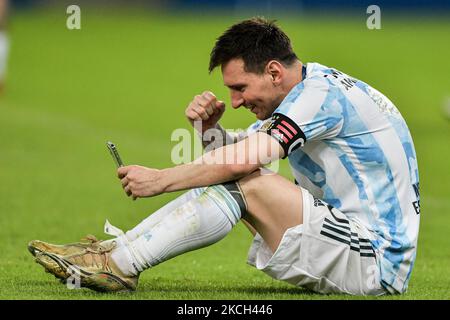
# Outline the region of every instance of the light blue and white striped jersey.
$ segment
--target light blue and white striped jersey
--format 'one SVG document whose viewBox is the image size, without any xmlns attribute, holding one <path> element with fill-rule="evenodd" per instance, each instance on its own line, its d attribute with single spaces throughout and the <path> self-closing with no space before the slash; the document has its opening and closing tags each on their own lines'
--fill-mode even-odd
<svg viewBox="0 0 450 320">
<path fill-rule="evenodd" d="M 406 291 L 411 271 L 415 260 L 420 216 L 418 167 L 413 142 L 408 128 L 400 113 L 390 100 L 374 88 L 337 70 L 315 63 L 307 63 L 304 79 L 291 90 L 269 120 L 256 122 L 247 130 L 247 134 L 255 132 L 266 122 L 278 119 L 279 139 L 288 154 L 289 162 L 294 176 L 299 185 L 310 191 L 312 195 L 323 200 L 341 211 L 350 219 L 356 220 L 370 230 L 373 236 L 372 243 L 380 258 L 381 282 L 392 293 Z"/>
</svg>

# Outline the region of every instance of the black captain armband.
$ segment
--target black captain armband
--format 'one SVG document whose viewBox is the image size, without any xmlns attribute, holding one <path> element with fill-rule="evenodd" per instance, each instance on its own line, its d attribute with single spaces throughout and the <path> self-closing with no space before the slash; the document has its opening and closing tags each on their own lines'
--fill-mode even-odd
<svg viewBox="0 0 450 320">
<path fill-rule="evenodd" d="M 279 113 L 274 113 L 271 119 L 266 122 L 258 131 L 265 132 L 273 137 L 278 140 L 284 151 L 284 155 L 283 159 L 287 157 L 291 152 L 299 147 L 303 146 L 306 141 L 306 138 L 304 134 L 297 124 L 292 120 L 284 115 Z"/>
</svg>

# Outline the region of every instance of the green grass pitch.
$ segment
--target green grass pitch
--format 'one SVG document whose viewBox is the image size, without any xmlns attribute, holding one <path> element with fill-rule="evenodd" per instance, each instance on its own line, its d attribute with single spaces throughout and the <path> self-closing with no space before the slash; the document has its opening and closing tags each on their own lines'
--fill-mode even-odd
<svg viewBox="0 0 450 320">
<path fill-rule="evenodd" d="M 194 95 L 208 88 L 229 104 L 227 89 L 222 85 L 220 70 L 209 76 L 207 70 L 210 49 L 217 36 L 239 18 L 230 16 L 160 15 L 142 12 L 82 8 L 82 29 L 70 31 L 65 27 L 67 16 L 64 7 L 59 11 L 20 12 L 12 17 L 10 28 L 12 44 L 6 92 L 0 99 L 0 299 L 354 299 L 359 297 L 317 295 L 272 279 L 246 264 L 246 255 L 252 238 L 243 225 L 239 225 L 222 241 L 207 248 L 177 257 L 142 274 L 137 292 L 130 294 L 99 294 L 86 289 L 68 290 L 34 262 L 26 247 L 28 240 L 39 239 L 56 243 L 72 242 L 89 233 L 102 237 L 105 218 L 126 231 L 174 197 L 177 193 L 132 201 L 125 196 L 115 175 L 115 167 L 104 143 L 108 140 L 116 142 L 124 162 L 159 168 L 171 166 L 171 150 L 175 143 L 170 140 L 173 129 L 190 127 L 184 117 L 184 109 Z M 365 23 L 366 15 L 362 15 L 336 18 L 307 16 L 279 18 L 279 24 L 291 37 L 294 48 L 303 62 L 319 62 L 339 69 L 369 83 L 390 97 L 399 108 L 411 129 L 418 155 L 422 201 L 421 226 L 417 258 L 407 294 L 382 299 L 450 299 L 450 181 L 449 176 L 450 140 L 450 120 L 443 116 L 442 103 L 450 94 L 449 66 L 450 48 L 450 23 L 448 17 L 436 18 L 383 16 L 382 30 L 368 30 Z M 232 110 L 229 106 L 222 122 L 226 128 L 244 128 L 253 121 L 252 115 L 244 110 Z M 283 163 L 281 173 L 289 176 L 287 164 Z"/>
</svg>

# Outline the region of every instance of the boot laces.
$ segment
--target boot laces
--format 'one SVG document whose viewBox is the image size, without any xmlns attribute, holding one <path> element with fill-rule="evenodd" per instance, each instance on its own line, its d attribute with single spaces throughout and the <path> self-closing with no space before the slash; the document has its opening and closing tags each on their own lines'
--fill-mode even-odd
<svg viewBox="0 0 450 320">
<path fill-rule="evenodd" d="M 71 256 L 70 260 L 79 266 L 84 267 L 98 269 L 109 272 L 113 272 L 109 265 L 110 253 L 115 247 L 116 243 L 114 242 L 108 246 L 100 245 L 93 247 L 88 247 L 85 252 Z"/>
</svg>

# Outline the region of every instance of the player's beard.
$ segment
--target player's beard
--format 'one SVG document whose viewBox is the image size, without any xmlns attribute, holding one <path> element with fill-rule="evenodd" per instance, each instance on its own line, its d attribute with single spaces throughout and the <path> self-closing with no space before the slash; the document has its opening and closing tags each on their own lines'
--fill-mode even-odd
<svg viewBox="0 0 450 320">
<path fill-rule="evenodd" d="M 249 108 L 251 112 L 255 114 L 256 118 L 259 120 L 265 120 L 271 117 L 272 113 L 274 112 L 277 107 L 278 106 L 271 106 L 265 107 L 262 105 L 251 105 L 247 108 Z"/>
</svg>

